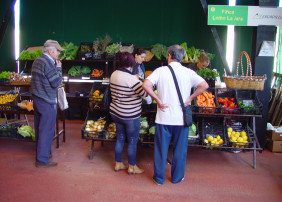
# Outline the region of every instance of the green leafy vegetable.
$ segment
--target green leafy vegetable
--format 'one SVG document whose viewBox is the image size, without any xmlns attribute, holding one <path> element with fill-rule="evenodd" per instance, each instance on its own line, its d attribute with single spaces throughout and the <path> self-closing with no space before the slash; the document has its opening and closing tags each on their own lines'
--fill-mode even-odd
<svg viewBox="0 0 282 202">
<path fill-rule="evenodd" d="M 85 66 L 81 67 L 81 73 L 84 74 L 88 74 L 92 71 L 91 70 L 88 66 Z"/>
<path fill-rule="evenodd" d="M 61 44 L 62 48 L 66 49 L 65 50 L 61 52 L 60 57 L 61 60 L 74 60 L 76 58 L 77 52 L 79 48 L 79 46 L 74 45 L 71 41 L 70 43 L 64 42 L 65 43 Z"/>
<path fill-rule="evenodd" d="M 155 126 L 152 126 L 149 130 L 149 134 L 155 135 Z"/>
<path fill-rule="evenodd" d="M 0 73 L 0 79 L 5 78 L 5 79 L 9 79 L 10 73 L 9 71 L 4 71 Z"/>
<path fill-rule="evenodd" d="M 165 45 L 157 43 L 158 44 L 153 45 L 151 51 L 155 56 L 157 59 L 161 60 L 161 58 L 162 56 L 167 59 L 167 47 Z"/>
<path fill-rule="evenodd" d="M 106 52 L 110 54 L 114 54 L 119 52 L 120 48 L 120 44 L 118 43 L 114 43 L 110 45 L 106 47 L 105 53 Z"/>
<path fill-rule="evenodd" d="M 20 60 L 31 60 L 35 59 L 40 56 L 42 55 L 42 50 L 39 50 L 29 53 L 29 51 L 25 50 L 26 51 L 22 51 L 19 57 Z"/>
<path fill-rule="evenodd" d="M 197 62 L 200 55 L 200 49 L 197 49 L 193 46 L 189 48 L 188 47 L 187 54 L 190 62 L 194 63 Z"/>
<path fill-rule="evenodd" d="M 201 76 L 201 77 L 205 79 L 214 78 L 214 79 L 219 76 L 219 73 L 216 71 L 212 70 L 208 68 L 203 68 L 205 69 L 199 69 L 197 72 L 197 74 Z"/>
<path fill-rule="evenodd" d="M 74 76 L 81 76 L 82 75 L 81 68 L 80 66 L 73 66 L 69 69 L 68 73 L 69 75 Z"/>
<path fill-rule="evenodd" d="M 19 126 L 17 132 L 24 137 L 27 137 L 34 136 L 35 132 L 29 125 L 22 125 L 20 128 Z"/>
<path fill-rule="evenodd" d="M 186 42 L 183 43 L 179 45 L 184 48 L 185 51 L 184 56 L 181 62 L 186 63 L 188 63 L 189 59 L 187 53 L 188 49 L 187 44 Z"/>
</svg>

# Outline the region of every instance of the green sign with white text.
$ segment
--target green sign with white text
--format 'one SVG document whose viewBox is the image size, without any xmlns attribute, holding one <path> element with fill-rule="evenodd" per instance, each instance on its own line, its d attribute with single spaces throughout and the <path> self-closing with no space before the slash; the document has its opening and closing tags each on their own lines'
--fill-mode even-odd
<svg viewBox="0 0 282 202">
<path fill-rule="evenodd" d="M 248 24 L 248 7 L 246 6 L 229 6 L 209 5 L 208 8 L 208 25 L 228 25 L 247 26 Z"/>
</svg>

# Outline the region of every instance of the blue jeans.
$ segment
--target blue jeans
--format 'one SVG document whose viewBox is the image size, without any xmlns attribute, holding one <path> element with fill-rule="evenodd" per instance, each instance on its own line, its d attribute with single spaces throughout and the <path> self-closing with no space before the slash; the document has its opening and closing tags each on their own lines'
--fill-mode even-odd
<svg viewBox="0 0 282 202">
<path fill-rule="evenodd" d="M 140 118 L 138 118 L 130 120 L 121 119 L 111 114 L 111 116 L 116 125 L 117 138 L 115 146 L 115 161 L 118 162 L 122 162 L 122 152 L 124 145 L 125 139 L 127 136 L 128 144 L 127 152 L 128 154 L 128 162 L 130 165 L 134 165 L 137 163 L 135 162 L 136 156 L 137 144 L 140 127 Z"/>
<path fill-rule="evenodd" d="M 36 159 L 37 161 L 42 163 L 47 164 L 49 163 L 49 159 L 51 148 L 52 142 L 55 132 L 55 125 L 57 109 L 57 105 L 55 104 L 50 104 L 48 103 L 44 100 L 43 99 L 33 95 L 34 111 L 34 125 L 35 129 L 36 147 Z"/>
<path fill-rule="evenodd" d="M 171 175 L 172 179 L 171 178 L 172 183 L 177 183 L 181 181 L 184 177 L 186 161 L 188 145 L 188 139 L 189 127 L 178 126 L 168 125 L 156 124 L 156 130 L 154 142 L 154 174 L 153 179 L 159 184 L 163 184 L 165 180 L 165 169 L 167 158 L 168 151 L 171 140 L 172 142 L 172 150 L 173 154 L 172 159 Z"/>
</svg>

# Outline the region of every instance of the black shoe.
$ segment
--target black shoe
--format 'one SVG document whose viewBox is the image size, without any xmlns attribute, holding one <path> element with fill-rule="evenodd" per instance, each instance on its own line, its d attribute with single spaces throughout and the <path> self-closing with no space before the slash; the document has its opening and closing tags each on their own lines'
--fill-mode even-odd
<svg viewBox="0 0 282 202">
<path fill-rule="evenodd" d="M 41 163 L 37 161 L 35 166 L 38 168 L 53 167 L 57 166 L 59 164 L 56 162 L 50 162 L 47 164 Z"/>
</svg>

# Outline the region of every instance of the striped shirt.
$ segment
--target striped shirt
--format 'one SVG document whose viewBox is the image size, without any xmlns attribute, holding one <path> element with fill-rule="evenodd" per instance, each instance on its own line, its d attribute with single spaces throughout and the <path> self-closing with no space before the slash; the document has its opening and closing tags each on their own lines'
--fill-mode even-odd
<svg viewBox="0 0 282 202">
<path fill-rule="evenodd" d="M 120 69 L 115 71 L 111 76 L 110 81 L 110 86 L 112 101 L 110 105 L 110 113 L 122 119 L 135 119 L 140 117 L 142 109 L 141 108 L 142 101 L 142 97 L 146 97 L 147 93 L 143 90 L 141 81 L 137 79 L 137 77 L 130 72 L 124 68 L 120 68 Z"/>
<path fill-rule="evenodd" d="M 32 74 L 31 83 L 31 93 L 34 95 L 43 99 L 47 102 L 51 104 L 56 104 L 57 100 L 56 101 L 57 95 L 57 87 L 61 84 L 62 78 L 62 72 L 61 67 L 56 67 L 56 66 L 53 60 L 45 54 L 43 54 L 43 55 L 35 59 L 35 60 L 32 65 L 31 76 Z"/>
</svg>

